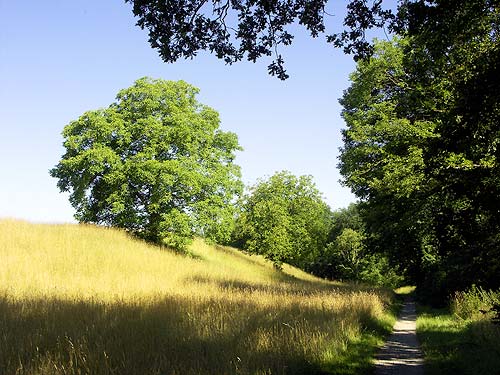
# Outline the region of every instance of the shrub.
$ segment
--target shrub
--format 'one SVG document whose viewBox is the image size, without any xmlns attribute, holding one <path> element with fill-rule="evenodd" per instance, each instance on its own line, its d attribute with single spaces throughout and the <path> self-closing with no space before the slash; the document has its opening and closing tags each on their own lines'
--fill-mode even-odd
<svg viewBox="0 0 500 375">
<path fill-rule="evenodd" d="M 490 290 L 484 290 L 483 288 L 473 285 L 469 290 L 462 292 L 456 292 L 451 302 L 451 307 L 454 314 L 461 319 L 465 319 L 478 320 L 488 318 L 495 318 L 498 313 L 496 312 L 494 308 L 500 306 L 500 290 L 496 291 Z"/>
</svg>

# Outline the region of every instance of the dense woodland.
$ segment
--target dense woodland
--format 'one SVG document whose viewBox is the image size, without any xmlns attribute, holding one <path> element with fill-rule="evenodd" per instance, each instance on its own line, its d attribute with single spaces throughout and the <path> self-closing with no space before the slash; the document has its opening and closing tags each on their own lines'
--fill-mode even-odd
<svg viewBox="0 0 500 375">
<path fill-rule="evenodd" d="M 400 38 L 390 43 L 376 43 L 373 58 L 361 62 L 351 77 L 352 84 L 341 99 L 347 128 L 344 132 L 344 145 L 339 166 L 346 183 L 361 200 L 360 208 L 368 234 L 367 244 L 371 251 L 386 253 L 393 264 L 401 265 L 409 279 L 417 284 L 424 297 L 438 303 L 455 291 L 465 289 L 474 284 L 498 289 L 500 277 L 500 215 L 499 152 L 497 148 L 500 132 L 499 81 L 500 77 L 499 8 L 497 3 L 486 1 L 447 2 L 410 2 L 402 19 L 407 24 Z"/>
<path fill-rule="evenodd" d="M 466 290 L 474 284 L 486 288 L 500 288 L 500 75 L 500 6 L 494 0 L 444 1 L 399 1 L 397 11 L 384 10 L 382 1 L 371 4 L 358 0 L 349 2 L 344 32 L 325 36 L 327 41 L 355 55 L 358 64 L 340 101 L 346 125 L 339 164 L 344 184 L 352 189 L 359 201 L 344 209 L 331 212 L 309 176 L 294 176 L 284 171 L 263 179 L 244 193 L 238 166 L 233 161 L 239 148 L 236 134 L 220 131 L 218 112 L 196 101 L 197 89 L 186 83 L 143 78 L 121 92 L 107 109 L 87 112 L 64 128 L 66 154 L 51 172 L 62 191 L 69 191 L 79 221 L 125 228 L 144 239 L 182 249 L 197 235 L 222 244 L 234 244 L 247 252 L 262 254 L 279 268 L 285 262 L 326 278 L 363 281 L 392 287 L 404 282 L 416 283 L 422 298 L 439 305 L 456 291 Z M 166 62 L 196 55 L 199 50 L 208 49 L 227 63 L 275 55 L 268 72 L 286 80 L 283 58 L 276 51 L 294 40 L 286 26 L 298 21 L 314 36 L 324 35 L 325 1 L 319 0 L 308 2 L 213 2 L 212 20 L 204 9 L 211 2 L 170 2 L 138 0 L 131 1 L 140 26 L 149 30 L 151 44 Z M 392 41 L 365 41 L 366 29 L 384 26 L 393 33 Z M 239 20 L 230 28 L 226 23 L 226 18 Z"/>
</svg>

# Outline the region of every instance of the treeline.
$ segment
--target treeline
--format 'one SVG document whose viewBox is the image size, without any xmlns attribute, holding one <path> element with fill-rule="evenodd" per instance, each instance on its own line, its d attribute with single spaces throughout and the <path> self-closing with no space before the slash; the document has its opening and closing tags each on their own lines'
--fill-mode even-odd
<svg viewBox="0 0 500 375">
<path fill-rule="evenodd" d="M 435 123 L 428 114 L 413 118 L 414 104 L 405 95 L 414 95 L 413 82 L 406 82 L 405 50 L 411 45 L 407 38 L 393 42 L 378 42 L 374 56 L 368 61 L 362 61 L 351 77 L 352 84 L 341 99 L 346 124 L 340 167 L 345 183 L 360 197 L 360 203 L 332 212 L 323 200 L 311 177 L 281 172 L 260 181 L 244 194 L 238 165 L 234 164 L 235 152 L 240 149 L 236 134 L 219 130 L 218 112 L 196 101 L 197 89 L 186 83 L 143 78 L 117 95 L 117 100 L 106 109 L 88 112 L 66 126 L 63 133 L 66 152 L 50 174 L 59 179 L 58 185 L 62 191 L 68 191 L 79 221 L 123 228 L 146 240 L 184 250 L 194 236 L 201 236 L 210 241 L 234 245 L 249 252 L 263 255 L 279 267 L 285 261 L 324 278 L 361 281 L 394 287 L 404 281 L 417 283 L 431 301 L 442 302 L 454 291 L 463 290 L 475 283 L 484 287 L 496 287 L 498 282 L 499 222 L 496 195 L 496 154 L 483 154 L 480 159 L 470 160 L 471 154 L 444 150 L 443 122 Z M 479 153 L 479 146 L 471 139 L 468 145 Z"/>
<path fill-rule="evenodd" d="M 348 208 L 332 211 L 325 203 L 310 176 L 297 177 L 285 171 L 277 173 L 265 180 L 258 182 L 241 201 L 239 213 L 236 217 L 234 230 L 231 244 L 248 252 L 262 255 L 273 262 L 278 269 L 284 261 L 323 278 L 339 280 L 356 280 L 383 286 L 395 287 L 403 282 L 403 270 L 390 264 L 385 254 L 374 254 L 367 245 L 367 237 L 366 226 L 356 204 L 351 204 Z"/>
</svg>

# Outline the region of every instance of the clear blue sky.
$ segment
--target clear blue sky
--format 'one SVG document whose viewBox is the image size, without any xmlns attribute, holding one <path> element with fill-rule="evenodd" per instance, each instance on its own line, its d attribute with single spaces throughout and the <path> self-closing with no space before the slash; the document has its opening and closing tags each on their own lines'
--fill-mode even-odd
<svg viewBox="0 0 500 375">
<path fill-rule="evenodd" d="M 336 167 L 341 139 L 340 131 L 343 126 L 338 99 L 348 84 L 348 75 L 355 67 L 351 58 L 327 45 L 322 38 L 315 40 L 299 31 L 293 46 L 282 50 L 291 78 L 283 82 L 267 74 L 267 60 L 255 64 L 246 62 L 229 66 L 205 53 L 194 59 L 165 65 L 149 45 L 146 32 L 136 28 L 130 5 L 120 0 L 78 0 L 20 1 L 0 0 L 0 217 L 14 217 L 40 222 L 71 222 L 74 213 L 66 195 L 58 192 L 55 179 L 49 177 L 48 170 L 56 164 L 63 153 L 61 132 L 64 126 L 87 110 L 105 107 L 112 103 L 118 90 L 129 86 L 138 78 L 146 76 L 171 80 L 184 80 L 200 88 L 199 101 L 218 110 L 222 120 L 221 128 L 237 133 L 244 150 L 238 154 L 236 161 L 241 167 L 244 183 L 250 184 L 277 171 L 288 170 L 297 175 L 310 173 L 331 208 L 345 207 L 355 199 L 348 189 L 341 187 Z M 329 21 L 340 27 L 342 20 L 341 10 L 331 9 L 337 15 Z"/>
</svg>

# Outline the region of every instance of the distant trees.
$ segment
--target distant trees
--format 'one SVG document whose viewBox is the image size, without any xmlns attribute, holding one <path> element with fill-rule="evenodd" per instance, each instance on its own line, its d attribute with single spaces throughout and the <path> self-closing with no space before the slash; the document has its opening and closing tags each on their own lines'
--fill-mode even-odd
<svg viewBox="0 0 500 375">
<path fill-rule="evenodd" d="M 68 124 L 63 130 L 65 153 L 60 161 L 49 173 L 57 179 L 60 190 L 70 192 L 70 202 L 76 210 L 76 218 L 81 222 L 101 224 L 124 228 L 148 240 L 179 248 L 184 247 L 195 234 L 219 241 L 227 241 L 232 230 L 235 198 L 242 192 L 239 167 L 233 163 L 235 151 L 240 149 L 236 134 L 219 130 L 219 117 L 216 111 L 196 101 L 198 89 L 182 81 L 176 82 L 143 78 L 136 81 L 133 86 L 119 92 L 115 101 L 108 108 L 86 112 L 78 119 Z"/>
<path fill-rule="evenodd" d="M 260 254 L 270 260 L 278 267 L 284 262 L 303 268 L 315 259 L 324 248 L 330 227 L 330 212 L 328 207 L 323 201 L 310 176 L 303 176 L 297 177 L 285 171 L 275 174 L 266 180 L 262 180 L 252 187 L 249 194 L 245 197 L 242 206 L 242 211 L 237 220 L 234 240 L 243 248 L 253 253 Z"/>
<path fill-rule="evenodd" d="M 355 203 L 351 203 L 348 207 L 335 210 L 331 213 L 332 221 L 330 231 L 329 230 L 328 242 L 334 242 L 338 236 L 342 234 L 345 229 L 351 229 L 355 231 L 360 233 L 364 232 L 365 228 L 365 224 L 360 214 L 359 204 Z"/>
<path fill-rule="evenodd" d="M 365 236 L 363 232 L 347 227 L 345 227 L 338 236 L 336 236 L 333 242 L 329 243 L 324 253 L 328 254 L 332 270 L 333 271 L 329 278 L 353 280 L 360 280 L 365 256 Z"/>
<path fill-rule="evenodd" d="M 357 271 L 359 262 L 365 250 L 364 237 L 364 224 L 359 214 L 357 204 L 352 203 L 349 207 L 333 211 L 330 216 L 330 225 L 327 238 L 325 245 L 307 268 L 310 272 L 318 276 L 330 279 L 356 279 L 359 275 Z"/>
<path fill-rule="evenodd" d="M 389 263 L 388 258 L 384 253 L 375 253 L 371 245 L 370 236 L 366 229 L 366 225 L 363 213 L 363 206 L 358 203 L 352 203 L 348 207 L 333 211 L 331 216 L 332 220 L 327 243 L 312 263 L 308 265 L 307 270 L 318 276 L 338 280 L 355 280 L 382 286 L 397 287 L 403 282 L 403 276 L 399 267 Z"/>
</svg>

